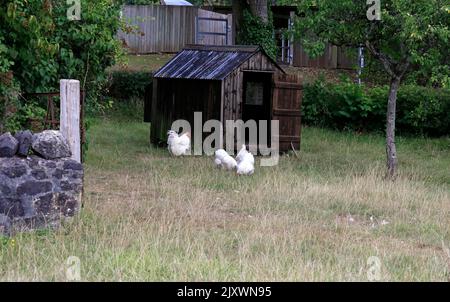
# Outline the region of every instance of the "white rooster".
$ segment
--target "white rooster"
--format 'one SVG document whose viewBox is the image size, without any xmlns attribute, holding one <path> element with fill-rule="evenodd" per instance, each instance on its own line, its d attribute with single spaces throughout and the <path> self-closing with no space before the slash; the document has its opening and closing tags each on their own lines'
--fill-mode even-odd
<svg viewBox="0 0 450 302">
<path fill-rule="evenodd" d="M 190 133 L 185 133 L 180 135 L 176 132 L 172 130 L 170 130 L 166 133 L 168 134 L 168 138 L 167 142 L 169 153 L 174 156 L 188 155 L 190 148 Z"/>
<path fill-rule="evenodd" d="M 219 149 L 215 151 L 215 163 L 217 167 L 220 167 L 227 170 L 232 170 L 236 168 L 237 164 L 236 160 L 232 157 L 223 149 Z"/>
<path fill-rule="evenodd" d="M 251 153 L 246 150 L 246 146 L 244 145 L 243 145 L 236 158 L 237 162 L 237 174 L 240 175 L 252 175 L 254 172 L 254 157 Z"/>
</svg>

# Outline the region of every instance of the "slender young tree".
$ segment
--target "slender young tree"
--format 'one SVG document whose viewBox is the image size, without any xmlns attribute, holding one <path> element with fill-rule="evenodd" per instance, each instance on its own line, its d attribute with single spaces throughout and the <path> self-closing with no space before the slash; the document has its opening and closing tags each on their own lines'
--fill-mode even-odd
<svg viewBox="0 0 450 302">
<path fill-rule="evenodd" d="M 294 24 L 294 36 L 301 41 L 308 52 L 312 55 L 317 55 L 323 52 L 327 43 L 332 43 L 339 46 L 347 46 L 354 47 L 365 46 L 372 56 L 381 63 L 390 82 L 386 116 L 386 140 L 387 174 L 391 178 L 395 177 L 398 161 L 395 140 L 395 125 L 397 94 L 402 80 L 411 67 L 434 66 L 437 72 L 435 76 L 448 84 L 448 67 L 443 69 L 441 65 L 448 65 L 450 6 L 448 0 L 342 0 L 338 1 L 320 0 L 299 0 L 295 1 L 283 1 L 298 5 L 298 17 Z"/>
</svg>

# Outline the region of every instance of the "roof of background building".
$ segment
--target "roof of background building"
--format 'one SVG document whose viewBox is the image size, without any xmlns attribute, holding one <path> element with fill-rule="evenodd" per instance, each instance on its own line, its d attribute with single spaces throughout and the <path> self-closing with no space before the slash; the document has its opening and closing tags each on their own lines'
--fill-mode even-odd
<svg viewBox="0 0 450 302">
<path fill-rule="evenodd" d="M 193 4 L 187 1 L 183 0 L 163 0 L 164 5 L 168 5 L 181 6 L 193 6 Z"/>
<path fill-rule="evenodd" d="M 232 0 L 204 0 L 203 3 L 204 6 L 216 6 L 225 7 L 232 6 Z M 274 0 L 272 0 L 272 1 L 271 5 L 274 6 L 290 6 L 285 4 L 280 4 L 280 1 Z"/>
</svg>

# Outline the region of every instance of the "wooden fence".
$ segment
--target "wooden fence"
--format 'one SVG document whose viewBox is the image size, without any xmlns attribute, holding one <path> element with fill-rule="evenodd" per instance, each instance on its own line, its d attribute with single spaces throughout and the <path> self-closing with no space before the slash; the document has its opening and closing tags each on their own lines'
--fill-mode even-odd
<svg viewBox="0 0 450 302">
<path fill-rule="evenodd" d="M 228 37 L 212 34 L 208 35 L 199 35 L 197 38 L 197 44 L 224 45 L 227 39 L 230 46 L 233 42 L 232 31 L 230 30 L 232 20 L 231 16 L 203 10 L 197 7 L 189 6 L 140 5 L 125 5 L 122 9 L 122 19 L 134 29 L 129 34 L 119 30 L 118 37 L 129 50 L 132 53 L 140 54 L 165 52 L 170 53 L 174 53 L 180 50 L 187 44 L 194 44 L 196 41 L 196 32 L 227 33 Z M 199 20 L 198 24 L 199 28 L 195 28 L 197 24 L 196 19 L 197 17 L 228 20 L 228 29 L 225 22 L 221 22 L 218 20 Z"/>
<path fill-rule="evenodd" d="M 350 50 L 346 50 L 340 47 L 334 46 L 330 44 L 326 47 L 325 52 L 322 56 L 312 59 L 307 55 L 300 43 L 295 43 L 293 53 L 293 65 L 297 67 L 323 68 L 326 69 L 354 69 L 357 64 L 357 50 L 354 50 L 355 54 L 354 57 L 350 55 Z"/>
</svg>

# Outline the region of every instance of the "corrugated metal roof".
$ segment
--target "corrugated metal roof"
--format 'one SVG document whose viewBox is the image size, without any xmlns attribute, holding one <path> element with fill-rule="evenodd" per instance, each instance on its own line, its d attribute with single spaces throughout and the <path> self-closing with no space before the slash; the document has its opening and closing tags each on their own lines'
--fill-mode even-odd
<svg viewBox="0 0 450 302">
<path fill-rule="evenodd" d="M 257 46 L 206 46 L 192 45 L 186 47 L 171 60 L 153 75 L 157 78 L 174 78 L 195 79 L 218 80 L 222 80 L 236 68 L 243 63 L 254 54 L 261 49 Z"/>
<path fill-rule="evenodd" d="M 232 0 L 204 0 L 203 3 L 204 6 L 215 6 L 224 7 L 228 6 L 231 7 L 232 5 Z M 287 1 L 282 1 L 282 2 L 275 0 L 273 0 L 269 2 L 271 6 L 295 6 L 295 4 L 289 5 L 284 3 Z"/>
<path fill-rule="evenodd" d="M 194 5 L 185 0 L 164 0 L 160 3 L 164 5 L 182 6 L 192 6 Z"/>
</svg>

